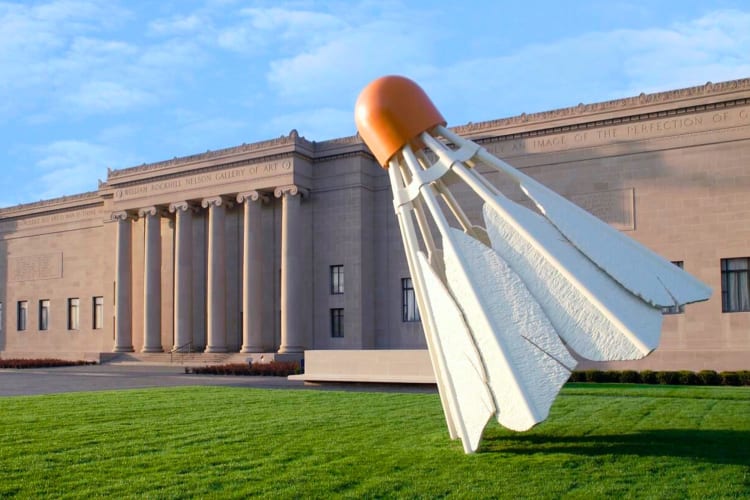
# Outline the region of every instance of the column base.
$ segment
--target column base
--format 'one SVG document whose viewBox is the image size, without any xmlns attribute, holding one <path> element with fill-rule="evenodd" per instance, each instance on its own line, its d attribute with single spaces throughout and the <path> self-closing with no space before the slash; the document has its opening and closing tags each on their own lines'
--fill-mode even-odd
<svg viewBox="0 0 750 500">
<path fill-rule="evenodd" d="M 241 350 L 238 352 L 243 353 L 264 353 L 269 352 L 269 350 L 261 346 L 242 346 Z"/>
<path fill-rule="evenodd" d="M 280 354 L 284 354 L 288 353 L 291 354 L 304 353 L 305 349 L 303 346 L 281 346 L 277 352 Z"/>
<path fill-rule="evenodd" d="M 159 346 L 157 347 L 144 347 L 141 352 L 144 353 L 162 353 L 164 352 L 163 347 Z"/>
<path fill-rule="evenodd" d="M 134 352 L 134 350 L 132 346 L 116 346 L 113 348 L 113 352 L 124 353 L 130 352 Z"/>
<path fill-rule="evenodd" d="M 227 347 L 211 346 L 207 346 L 204 351 L 206 353 L 227 353 L 228 351 Z"/>
</svg>

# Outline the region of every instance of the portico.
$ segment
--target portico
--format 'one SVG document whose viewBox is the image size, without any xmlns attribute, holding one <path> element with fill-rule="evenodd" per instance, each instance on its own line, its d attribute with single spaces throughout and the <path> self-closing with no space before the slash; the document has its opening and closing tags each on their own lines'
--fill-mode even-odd
<svg viewBox="0 0 750 500">
<path fill-rule="evenodd" d="M 141 175 L 138 180 L 119 187 L 113 182 L 113 205 L 119 209 L 110 213 L 116 229 L 115 248 L 114 352 L 149 352 L 182 351 L 300 354 L 310 346 L 312 326 L 307 256 L 306 251 L 311 247 L 308 209 L 310 191 L 304 184 L 306 164 L 303 160 L 297 173 L 294 157 L 230 167 L 219 164 L 198 174 L 189 171 L 167 180 Z M 188 197 L 185 187 L 200 185 L 200 197 Z"/>
</svg>

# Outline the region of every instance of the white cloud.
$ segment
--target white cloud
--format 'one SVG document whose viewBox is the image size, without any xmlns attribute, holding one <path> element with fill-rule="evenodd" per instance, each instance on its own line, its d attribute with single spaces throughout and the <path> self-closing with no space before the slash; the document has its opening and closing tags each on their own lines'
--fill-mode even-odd
<svg viewBox="0 0 750 500">
<path fill-rule="evenodd" d="M 593 102 L 702 84 L 709 80 L 717 82 L 750 76 L 750 14 L 739 12 L 715 12 L 693 21 L 658 29 L 592 32 L 546 44 L 528 45 L 514 52 L 495 57 L 463 60 L 447 66 L 436 65 L 423 73 L 421 82 L 440 108 L 442 102 L 453 111 L 445 116 L 452 124 L 496 118 L 522 112 L 535 112 L 587 102 Z"/>
<path fill-rule="evenodd" d="M 336 32 L 347 28 L 345 21 L 331 14 L 313 11 L 274 7 L 275 8 L 248 8 L 240 10 L 240 15 L 244 18 L 239 22 L 226 27 L 220 30 L 217 36 L 217 43 L 222 48 L 244 53 L 259 53 L 269 46 L 273 46 L 275 50 L 286 48 L 303 48 L 315 45 L 329 38 Z"/>
<path fill-rule="evenodd" d="M 128 156 L 107 146 L 90 142 L 75 140 L 62 140 L 53 142 L 38 149 L 38 153 L 41 158 L 36 163 L 37 177 L 36 175 L 35 193 L 43 199 L 52 198 L 68 194 L 90 191 L 97 188 L 96 179 L 106 179 L 107 167 L 118 168 L 128 164 L 127 160 Z"/>
<path fill-rule="evenodd" d="M 750 76 L 750 13 L 735 11 L 717 11 L 690 22 L 677 24 L 669 28 L 648 30 L 640 32 L 623 32 L 623 42 L 627 44 L 628 50 L 623 65 L 627 83 L 625 91 L 639 93 L 700 84 L 710 80 L 715 82 Z"/>
<path fill-rule="evenodd" d="M 300 102 L 315 100 L 320 104 L 328 105 L 341 102 L 341 96 L 349 96 L 352 106 L 358 90 L 372 79 L 385 74 L 418 74 L 424 66 L 428 65 L 430 36 L 408 26 L 407 19 L 402 22 L 378 21 L 340 33 L 338 37 L 309 50 L 290 57 L 271 62 L 267 77 L 270 85 L 282 98 Z"/>
<path fill-rule="evenodd" d="M 142 90 L 128 87 L 120 83 L 109 81 L 84 82 L 77 92 L 66 96 L 66 101 L 80 112 L 88 112 L 92 113 L 103 112 L 123 111 L 145 104 L 153 103 L 155 100 L 154 96 Z"/>
<path fill-rule="evenodd" d="M 736 11 L 715 11 L 695 20 L 659 28 L 585 33 L 549 43 L 523 46 L 511 52 L 477 58 L 464 54 L 451 60 L 433 47 L 442 35 L 439 26 L 428 28 L 429 22 L 413 23 L 414 16 L 401 8 L 400 16 L 391 18 L 384 13 L 361 23 L 348 25 L 289 55 L 271 62 L 267 77 L 270 88 L 285 102 L 300 105 L 311 102 L 324 106 L 334 107 L 341 104 L 342 95 L 353 101 L 358 91 L 373 78 L 384 74 L 399 73 L 416 79 L 439 105 L 444 101 L 453 112 L 448 118 L 451 123 L 491 119 L 516 113 L 541 111 L 557 107 L 700 84 L 708 80 L 719 81 L 750 76 L 750 14 Z M 460 43 L 461 36 L 453 33 L 453 43 Z"/>
<path fill-rule="evenodd" d="M 203 52 L 198 44 L 191 39 L 169 38 L 146 42 L 115 30 L 116 25 L 132 15 L 114 3 L 96 0 L 54 0 L 33 6 L 0 3 L 0 66 L 3 72 L 0 81 L 0 118 L 22 117 L 40 123 L 73 116 L 126 111 L 150 106 L 171 95 L 181 82 L 191 77 L 204 61 Z M 186 29 L 192 21 L 186 19 L 181 26 Z"/>
<path fill-rule="evenodd" d="M 149 30 L 152 34 L 161 35 L 183 35 L 195 32 L 204 28 L 206 24 L 206 20 L 194 13 L 187 15 L 174 16 L 168 19 L 158 19 L 149 23 Z"/>
</svg>

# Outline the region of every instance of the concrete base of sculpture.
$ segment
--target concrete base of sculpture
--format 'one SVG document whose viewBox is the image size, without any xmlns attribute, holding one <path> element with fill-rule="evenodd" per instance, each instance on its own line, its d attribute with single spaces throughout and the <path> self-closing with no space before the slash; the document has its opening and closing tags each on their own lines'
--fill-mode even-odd
<svg viewBox="0 0 750 500">
<path fill-rule="evenodd" d="M 313 383 L 322 382 L 390 383 L 409 384 L 435 384 L 436 382 L 428 351 L 424 350 L 307 350 L 305 354 L 305 370 L 303 374 L 290 376 L 289 380 L 300 380 Z"/>
</svg>

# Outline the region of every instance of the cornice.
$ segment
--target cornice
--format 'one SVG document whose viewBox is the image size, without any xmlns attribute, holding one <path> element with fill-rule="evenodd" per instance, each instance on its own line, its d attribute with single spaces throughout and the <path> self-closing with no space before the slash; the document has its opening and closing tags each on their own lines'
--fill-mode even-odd
<svg viewBox="0 0 750 500">
<path fill-rule="evenodd" d="M 170 171 L 151 176 L 145 179 L 140 178 L 134 179 L 123 180 L 111 186 L 106 186 L 113 188 L 122 188 L 142 184 L 146 182 L 163 181 L 180 178 L 186 175 L 196 175 L 230 169 L 250 165 L 290 158 L 290 157 L 299 158 L 304 160 L 311 161 L 310 157 L 295 151 L 270 154 L 266 156 L 233 160 L 192 169 L 188 171 Z"/>
<path fill-rule="evenodd" d="M 137 174 L 196 163 L 239 154 L 259 152 L 280 147 L 291 146 L 314 151 L 314 143 L 299 135 L 296 130 L 292 130 L 288 135 L 269 140 L 261 141 L 249 144 L 245 143 L 237 146 L 181 157 L 176 157 L 172 159 L 116 170 L 108 169 L 107 183 L 128 175 Z M 269 156 L 278 156 L 278 152 L 269 152 Z M 251 161 L 261 161 L 262 158 L 258 158 Z"/>
<path fill-rule="evenodd" d="M 505 140 L 520 139 L 543 136 L 574 131 L 578 130 L 632 123 L 675 116 L 685 116 L 695 113 L 719 109 L 726 109 L 750 104 L 750 97 L 747 98 L 701 105 L 675 108 L 638 114 L 628 114 L 621 117 L 598 120 L 584 121 L 567 125 L 547 128 L 535 128 L 518 132 L 486 134 L 471 138 L 475 142 L 481 144 Z"/>
<path fill-rule="evenodd" d="M 470 136 L 499 129 L 531 125 L 571 118 L 577 118 L 610 112 L 627 112 L 631 110 L 636 114 L 644 114 L 638 109 L 649 106 L 667 104 L 675 104 L 688 99 L 717 96 L 730 93 L 744 91 L 750 91 L 750 78 L 746 78 L 713 84 L 709 82 L 703 85 L 668 91 L 648 94 L 642 93 L 637 96 L 587 104 L 581 103 L 575 106 L 528 114 L 524 113 L 514 116 L 495 120 L 472 123 L 450 127 L 456 134 Z"/>
<path fill-rule="evenodd" d="M 98 191 L 92 191 L 84 193 L 69 195 L 51 199 L 17 205 L 0 209 L 0 218 L 14 217 L 34 214 L 41 210 L 48 212 L 51 210 L 62 210 L 100 203 L 103 201 L 100 196 Z"/>
</svg>

